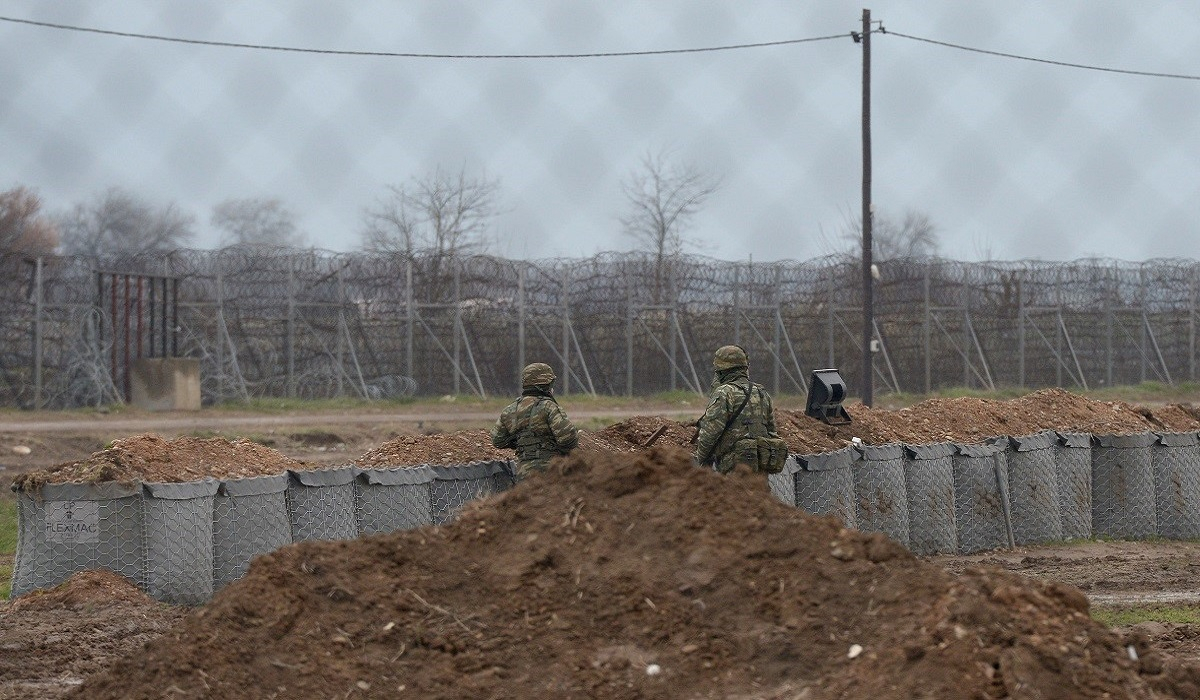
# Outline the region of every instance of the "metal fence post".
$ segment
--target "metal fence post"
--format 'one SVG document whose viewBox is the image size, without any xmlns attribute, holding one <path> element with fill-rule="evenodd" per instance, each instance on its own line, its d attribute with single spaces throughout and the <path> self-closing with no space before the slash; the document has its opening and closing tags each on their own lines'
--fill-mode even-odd
<svg viewBox="0 0 1200 700">
<path fill-rule="evenodd" d="M 453 363 L 454 367 L 453 388 L 455 396 L 461 393 L 460 385 L 461 367 L 461 309 L 460 286 L 460 266 L 456 256 L 453 260 L 454 267 L 453 290 L 453 302 L 454 306 L 453 319 Z"/>
<path fill-rule="evenodd" d="M 517 328 L 518 342 L 517 355 L 516 380 L 517 394 L 521 389 L 521 377 L 523 369 L 526 364 L 525 357 L 526 331 L 525 286 L 526 276 L 526 267 L 522 264 L 518 269 Z"/>
<path fill-rule="evenodd" d="M 924 394 L 930 394 L 932 387 L 931 356 L 931 291 L 930 268 L 931 262 L 927 260 L 924 265 L 923 280 L 923 295 L 924 309 L 922 335 L 924 374 Z"/>
<path fill-rule="evenodd" d="M 626 270 L 626 328 L 625 332 L 626 350 L 626 396 L 633 396 L 634 353 L 633 348 L 634 305 L 632 280 Z"/>
<path fill-rule="evenodd" d="M 1023 274 L 1016 279 L 1016 286 L 1018 310 L 1018 386 L 1023 389 L 1026 381 L 1026 339 L 1025 318 L 1026 314 L 1024 294 Z"/>
<path fill-rule="evenodd" d="M 35 311 L 33 335 L 34 383 L 34 409 L 42 409 L 43 375 L 43 314 L 44 300 L 43 277 L 43 257 L 37 256 L 35 263 Z"/>
<path fill-rule="evenodd" d="M 562 294 L 561 299 L 562 328 L 563 388 L 562 393 L 567 396 L 570 392 L 571 337 L 569 297 L 570 299 L 570 268 L 564 262 L 561 275 Z"/>
<path fill-rule="evenodd" d="M 781 330 L 782 326 L 782 310 L 780 298 L 781 269 L 776 266 L 774 279 L 775 303 L 775 314 L 774 335 L 773 386 L 772 390 L 777 396 L 780 392 L 780 376 L 782 352 Z"/>
<path fill-rule="evenodd" d="M 294 255 L 288 255 L 287 293 L 286 344 L 285 350 L 287 363 L 286 371 L 287 389 L 287 396 L 293 399 L 296 395 L 295 359 L 295 260 Z"/>
<path fill-rule="evenodd" d="M 414 378 L 413 336 L 414 332 L 414 317 L 413 260 L 409 256 L 406 260 L 406 326 L 405 349 L 405 360 L 406 376 L 410 379 Z"/>
</svg>

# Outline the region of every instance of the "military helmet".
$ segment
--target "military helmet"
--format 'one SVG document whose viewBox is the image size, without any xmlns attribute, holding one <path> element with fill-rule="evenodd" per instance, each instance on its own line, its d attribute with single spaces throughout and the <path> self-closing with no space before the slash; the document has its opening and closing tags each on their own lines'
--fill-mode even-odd
<svg viewBox="0 0 1200 700">
<path fill-rule="evenodd" d="M 716 351 L 713 362 L 714 369 L 719 371 L 741 367 L 748 367 L 748 359 L 744 349 L 736 345 L 728 345 L 720 348 Z"/>
<path fill-rule="evenodd" d="M 538 386 L 552 383 L 557 378 L 552 368 L 547 364 L 541 362 L 529 364 L 523 369 L 521 377 L 522 381 L 522 386 Z"/>
</svg>

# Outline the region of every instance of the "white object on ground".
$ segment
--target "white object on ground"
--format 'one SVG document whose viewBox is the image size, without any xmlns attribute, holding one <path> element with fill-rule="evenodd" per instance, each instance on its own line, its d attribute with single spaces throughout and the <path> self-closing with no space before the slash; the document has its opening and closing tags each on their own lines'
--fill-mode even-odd
<svg viewBox="0 0 1200 700">
<path fill-rule="evenodd" d="M 661 674 L 661 667 L 657 664 L 649 664 L 646 668 L 646 674 L 650 676 L 655 676 Z"/>
<path fill-rule="evenodd" d="M 848 658 L 853 659 L 859 656 L 863 651 L 863 646 L 856 644 L 850 646 L 848 653 Z"/>
</svg>

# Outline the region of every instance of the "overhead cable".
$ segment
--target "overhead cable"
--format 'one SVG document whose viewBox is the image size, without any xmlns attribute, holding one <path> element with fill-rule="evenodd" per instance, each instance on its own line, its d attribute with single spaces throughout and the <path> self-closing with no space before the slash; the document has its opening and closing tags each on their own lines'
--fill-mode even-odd
<svg viewBox="0 0 1200 700">
<path fill-rule="evenodd" d="M 1200 76 L 1195 75 L 1179 74 L 1122 69 L 1052 60 L 982 49 L 936 40 L 914 36 L 890 30 L 881 29 L 878 33 L 900 37 L 916 41 L 977 53 L 1001 57 L 1066 67 L 1105 72 L 1146 77 L 1156 77 L 1189 80 L 1200 80 Z"/>
<path fill-rule="evenodd" d="M 728 51 L 788 45 L 847 38 L 851 36 L 849 32 L 833 35 L 794 39 L 692 48 L 630 51 L 575 53 L 495 54 L 453 54 L 321 49 L 193 39 L 83 27 L 0 16 L 0 21 L 69 31 L 184 44 L 270 51 L 328 55 L 436 59 L 566 59 L 647 56 Z"/>
</svg>

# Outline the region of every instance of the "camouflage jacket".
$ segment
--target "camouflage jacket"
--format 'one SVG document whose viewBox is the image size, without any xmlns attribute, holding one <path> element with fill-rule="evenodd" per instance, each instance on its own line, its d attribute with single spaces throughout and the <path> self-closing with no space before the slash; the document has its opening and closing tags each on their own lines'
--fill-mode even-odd
<svg viewBox="0 0 1200 700">
<path fill-rule="evenodd" d="M 578 443 L 577 430 L 563 410 L 549 394 L 536 390 L 527 389 L 520 398 L 510 404 L 503 410 L 492 431 L 492 442 L 495 447 L 515 449 L 518 460 L 517 475 L 524 476 L 533 471 L 545 471 L 552 457 L 569 453 Z"/>
<path fill-rule="evenodd" d="M 739 440 L 757 437 L 778 437 L 770 395 L 759 385 L 750 381 L 745 369 L 724 372 L 719 378 L 720 383 L 711 392 L 709 406 L 697 423 L 698 431 L 695 458 L 698 463 L 705 466 L 713 465 L 717 472 L 730 473 L 739 462 L 745 462 L 755 467 L 757 460 L 751 461 L 748 454 L 740 454 L 736 448 Z M 725 427 L 746 398 L 748 387 L 750 391 L 749 399 L 741 412 L 726 431 Z"/>
</svg>

